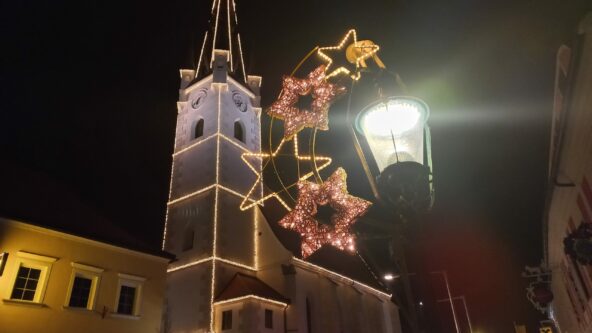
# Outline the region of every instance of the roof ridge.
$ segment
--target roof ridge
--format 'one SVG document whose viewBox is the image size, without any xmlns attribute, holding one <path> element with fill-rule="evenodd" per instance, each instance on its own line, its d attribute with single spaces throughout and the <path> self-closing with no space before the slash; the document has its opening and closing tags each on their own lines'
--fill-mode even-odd
<svg viewBox="0 0 592 333">
<path fill-rule="evenodd" d="M 216 302 L 247 296 L 256 296 L 264 298 L 288 303 L 289 299 L 257 277 L 239 272 L 237 272 L 233 277 L 219 293 L 215 298 Z M 259 286 L 259 290 L 257 289 L 257 285 Z"/>
</svg>

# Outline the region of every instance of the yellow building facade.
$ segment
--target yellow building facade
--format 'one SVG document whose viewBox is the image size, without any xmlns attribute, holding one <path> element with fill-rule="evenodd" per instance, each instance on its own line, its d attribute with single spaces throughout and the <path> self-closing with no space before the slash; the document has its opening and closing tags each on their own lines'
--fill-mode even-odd
<svg viewBox="0 0 592 333">
<path fill-rule="evenodd" d="M 165 289 L 166 270 L 170 259 L 166 253 L 147 253 L 85 238 L 22 222 L 0 218 L 0 332 L 5 333 L 69 332 L 154 333 L 160 332 Z"/>
</svg>

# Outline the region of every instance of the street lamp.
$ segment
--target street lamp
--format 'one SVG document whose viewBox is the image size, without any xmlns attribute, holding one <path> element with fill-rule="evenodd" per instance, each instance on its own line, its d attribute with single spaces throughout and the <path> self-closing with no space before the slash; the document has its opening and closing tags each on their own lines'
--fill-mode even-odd
<svg viewBox="0 0 592 333">
<path fill-rule="evenodd" d="M 381 200 L 398 210 L 426 211 L 431 208 L 433 201 L 433 188 L 431 166 L 430 132 L 427 123 L 429 112 L 427 104 L 419 99 L 411 97 L 391 96 L 372 103 L 363 109 L 356 117 L 355 124 L 356 132 L 362 135 L 356 137 L 356 141 L 363 141 L 370 151 L 373 159 L 372 167 L 365 161 L 368 178 Z M 367 159 L 361 147 L 358 151 L 362 160 Z"/>
<path fill-rule="evenodd" d="M 391 273 L 387 273 L 383 275 L 383 279 L 386 281 L 392 281 L 399 276 L 396 275 Z"/>
<path fill-rule="evenodd" d="M 399 269 L 401 282 L 404 292 L 406 307 L 401 307 L 413 333 L 421 332 L 404 253 L 404 222 L 414 218 L 417 213 L 428 211 L 433 205 L 433 193 L 430 132 L 427 123 L 429 109 L 426 103 L 417 98 L 393 95 L 384 97 L 384 87 L 378 85 L 379 99 L 360 109 L 352 123 L 351 91 L 346 115 L 355 147 L 375 197 L 392 214 L 392 218 L 381 227 L 390 233 L 390 252 L 393 265 Z M 379 79 L 392 79 L 400 85 L 402 84 L 397 76 L 383 69 L 378 75 L 387 74 Z M 371 159 L 367 159 L 365 151 L 369 152 Z"/>
</svg>

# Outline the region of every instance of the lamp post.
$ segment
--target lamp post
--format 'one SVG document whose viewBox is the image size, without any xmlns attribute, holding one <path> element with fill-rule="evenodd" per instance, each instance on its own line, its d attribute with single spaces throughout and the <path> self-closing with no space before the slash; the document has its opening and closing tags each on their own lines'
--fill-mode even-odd
<svg viewBox="0 0 592 333">
<path fill-rule="evenodd" d="M 376 200 L 392 213 L 392 218 L 384 225 L 384 229 L 390 231 L 390 254 L 393 265 L 399 269 L 406 305 L 402 310 L 413 332 L 420 332 L 415 302 L 410 284 L 403 243 L 404 226 L 406 221 L 414 219 L 417 213 L 425 212 L 431 208 L 433 203 L 433 190 L 431 164 L 430 132 L 427 123 L 429 109 L 426 103 L 416 98 L 404 96 L 383 96 L 384 89 L 379 87 L 379 99 L 361 109 L 352 121 L 351 93 L 346 115 L 354 145 Z"/>
<path fill-rule="evenodd" d="M 450 300 L 460 300 L 463 302 L 465 313 L 467 319 L 467 323 L 469 328 L 469 333 L 473 333 L 472 324 L 469 313 L 469 310 L 467 304 L 466 299 L 464 295 L 460 296 L 455 297 L 438 300 L 437 302 L 441 303 L 444 302 L 450 302 Z"/>
<path fill-rule="evenodd" d="M 448 296 L 448 300 L 450 304 L 452 312 L 453 318 L 453 319 L 457 333 L 460 333 L 460 329 L 454 305 L 453 297 L 452 296 L 449 283 L 448 280 L 448 276 L 446 271 L 434 271 L 436 272 L 431 272 L 431 274 L 441 274 L 443 277 L 445 284 Z M 466 308 L 466 304 L 465 302 L 465 306 Z M 468 312 L 467 310 L 467 314 L 468 316 Z"/>
</svg>

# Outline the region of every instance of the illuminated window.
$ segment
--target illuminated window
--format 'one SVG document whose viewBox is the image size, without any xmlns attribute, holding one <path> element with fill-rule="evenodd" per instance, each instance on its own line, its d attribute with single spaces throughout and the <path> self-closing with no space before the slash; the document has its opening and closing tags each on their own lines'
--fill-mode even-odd
<svg viewBox="0 0 592 333">
<path fill-rule="evenodd" d="M 77 263 L 71 263 L 73 269 L 65 304 L 67 307 L 78 308 L 85 308 L 89 310 L 94 309 L 96 295 L 100 279 L 103 269 Z"/>
<path fill-rule="evenodd" d="M 265 328 L 273 329 L 273 311 L 269 309 L 265 309 Z"/>
<path fill-rule="evenodd" d="M 245 142 L 244 133 L 244 129 L 242 124 L 239 119 L 234 123 L 234 138 L 242 142 Z"/>
<path fill-rule="evenodd" d="M 140 309 L 143 284 L 146 278 L 120 273 L 119 276 L 118 291 L 116 303 L 115 307 L 117 315 L 130 316 L 138 317 L 140 314 Z"/>
<path fill-rule="evenodd" d="M 57 259 L 49 257 L 19 251 L 16 258 L 13 279 L 13 284 L 11 288 L 10 300 L 41 303 L 49 275 L 52 265 Z"/>
<path fill-rule="evenodd" d="M 203 117 L 196 122 L 193 133 L 193 139 L 196 139 L 203 136 L 204 121 Z"/>
<path fill-rule="evenodd" d="M 232 310 L 222 311 L 222 330 L 228 330 L 232 329 Z"/>
</svg>

